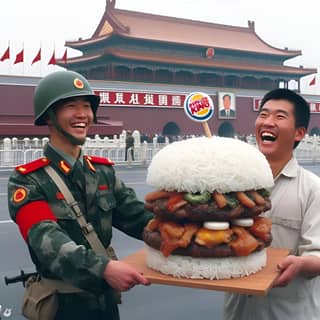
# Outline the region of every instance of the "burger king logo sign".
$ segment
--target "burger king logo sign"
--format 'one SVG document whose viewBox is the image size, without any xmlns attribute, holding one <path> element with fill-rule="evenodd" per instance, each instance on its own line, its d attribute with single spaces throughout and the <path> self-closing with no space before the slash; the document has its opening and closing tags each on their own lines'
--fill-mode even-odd
<svg viewBox="0 0 320 320">
<path fill-rule="evenodd" d="M 213 116 L 214 112 L 214 105 L 212 100 L 209 95 L 206 94 L 201 92 L 193 92 L 195 93 L 190 93 L 186 98 L 184 102 L 184 110 L 188 117 L 193 120 L 199 122 L 205 122 L 211 118 Z"/>
</svg>

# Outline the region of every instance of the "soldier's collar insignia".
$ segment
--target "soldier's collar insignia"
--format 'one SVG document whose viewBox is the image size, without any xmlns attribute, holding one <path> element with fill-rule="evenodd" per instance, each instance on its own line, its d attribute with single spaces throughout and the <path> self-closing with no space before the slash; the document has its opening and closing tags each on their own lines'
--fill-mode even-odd
<svg viewBox="0 0 320 320">
<path fill-rule="evenodd" d="M 25 188 L 19 187 L 21 188 L 18 188 L 14 191 L 13 196 L 13 202 L 15 203 L 19 203 L 21 202 L 26 198 L 27 194 L 27 190 Z"/>
<path fill-rule="evenodd" d="M 71 167 L 66 161 L 62 160 L 59 163 L 59 168 L 66 174 L 67 174 L 71 171 Z"/>
<path fill-rule="evenodd" d="M 93 159 L 89 156 L 85 156 L 84 158 L 88 166 L 91 171 L 96 172 L 96 170 L 91 161 Z"/>
</svg>

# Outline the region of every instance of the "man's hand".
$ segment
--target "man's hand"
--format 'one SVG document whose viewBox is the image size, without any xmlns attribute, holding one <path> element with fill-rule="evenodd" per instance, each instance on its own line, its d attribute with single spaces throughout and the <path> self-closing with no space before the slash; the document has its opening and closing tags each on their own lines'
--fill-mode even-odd
<svg viewBox="0 0 320 320">
<path fill-rule="evenodd" d="M 150 285 L 150 281 L 141 274 L 133 268 L 128 264 L 122 261 L 115 260 L 111 260 L 107 265 L 105 269 L 103 274 L 104 278 L 112 288 L 121 291 L 126 291 L 139 284 L 146 285 Z"/>
<path fill-rule="evenodd" d="M 303 274 L 307 277 L 312 277 L 320 274 L 320 258 L 316 256 L 299 256 L 289 255 L 282 260 L 282 262 L 277 265 L 278 269 L 280 273 L 279 277 L 276 279 L 273 285 L 275 287 L 284 287 L 293 279 L 299 274 Z"/>
</svg>

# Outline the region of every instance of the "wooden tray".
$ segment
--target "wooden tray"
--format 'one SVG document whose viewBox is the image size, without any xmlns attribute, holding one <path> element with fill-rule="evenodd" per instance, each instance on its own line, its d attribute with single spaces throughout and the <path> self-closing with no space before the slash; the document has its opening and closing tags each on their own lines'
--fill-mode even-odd
<svg viewBox="0 0 320 320">
<path fill-rule="evenodd" d="M 194 279 L 176 278 L 172 276 L 163 274 L 147 267 L 146 263 L 145 250 L 142 249 L 131 255 L 123 259 L 150 280 L 151 283 L 167 285 L 179 286 L 204 289 L 233 292 L 245 294 L 260 295 L 266 295 L 278 275 L 276 266 L 283 258 L 289 254 L 289 250 L 285 249 L 267 248 L 267 264 L 263 269 L 256 273 L 246 277 L 232 279 L 220 280 Z"/>
</svg>

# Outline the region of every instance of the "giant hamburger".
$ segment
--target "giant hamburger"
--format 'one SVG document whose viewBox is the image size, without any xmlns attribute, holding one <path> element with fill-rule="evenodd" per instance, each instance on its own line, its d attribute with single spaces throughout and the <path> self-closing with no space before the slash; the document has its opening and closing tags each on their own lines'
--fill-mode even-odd
<svg viewBox="0 0 320 320">
<path fill-rule="evenodd" d="M 260 214 L 272 208 L 268 191 L 273 185 L 272 173 L 268 163 L 263 154 L 254 147 L 240 140 L 218 137 L 208 138 L 202 137 L 175 142 L 161 149 L 153 158 L 147 173 L 147 183 L 156 189 L 145 196 L 145 206 L 156 215 L 145 228 L 143 238 L 146 245 L 146 260 L 149 267 L 158 271 L 178 277 L 193 278 L 222 279 L 245 276 L 256 272 L 266 265 L 266 248 L 271 244 L 271 221 Z"/>
</svg>

